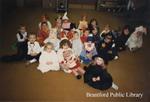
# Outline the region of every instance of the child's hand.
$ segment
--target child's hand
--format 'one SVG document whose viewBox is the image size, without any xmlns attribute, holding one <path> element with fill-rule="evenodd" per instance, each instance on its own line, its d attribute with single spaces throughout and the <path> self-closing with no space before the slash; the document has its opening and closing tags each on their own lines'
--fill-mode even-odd
<svg viewBox="0 0 150 102">
<path fill-rule="evenodd" d="M 48 65 L 54 64 L 52 63 L 54 62 L 49 62 L 51 61 L 45 63 Z"/>
<path fill-rule="evenodd" d="M 96 82 L 96 78 L 94 76 L 92 79 L 93 82 Z"/>
</svg>

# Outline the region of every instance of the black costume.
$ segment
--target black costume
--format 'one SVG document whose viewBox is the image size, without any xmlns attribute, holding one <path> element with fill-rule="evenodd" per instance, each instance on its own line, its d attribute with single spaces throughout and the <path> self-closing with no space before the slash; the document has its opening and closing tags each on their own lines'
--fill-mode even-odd
<svg viewBox="0 0 150 102">
<path fill-rule="evenodd" d="M 96 89 L 103 90 L 109 89 L 112 85 L 113 80 L 111 75 L 108 73 L 106 69 L 102 69 L 102 67 L 98 65 L 89 65 L 86 69 L 86 71 L 84 75 L 84 82 L 88 84 L 90 86 Z M 93 76 L 94 77 L 100 77 L 100 80 L 95 82 L 92 81 Z"/>
<path fill-rule="evenodd" d="M 97 45 L 99 46 L 96 47 L 98 55 L 102 58 L 104 59 L 105 64 L 108 64 L 108 61 L 113 60 L 115 56 L 118 56 L 117 50 L 115 46 L 115 42 L 114 44 L 113 42 L 107 43 L 103 40 Z"/>
</svg>

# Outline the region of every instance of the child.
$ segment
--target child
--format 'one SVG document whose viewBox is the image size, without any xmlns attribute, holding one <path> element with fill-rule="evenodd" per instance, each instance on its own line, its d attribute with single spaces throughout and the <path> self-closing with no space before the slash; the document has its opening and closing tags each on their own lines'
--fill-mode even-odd
<svg viewBox="0 0 150 102">
<path fill-rule="evenodd" d="M 46 22 L 48 26 L 49 29 L 51 29 L 52 25 L 51 25 L 50 21 L 48 21 L 47 17 L 48 19 L 47 15 L 42 15 L 41 18 L 41 22 L 39 24 L 39 29 L 41 29 L 43 21 L 44 22 Z"/>
<path fill-rule="evenodd" d="M 49 42 L 45 44 L 44 49 L 44 50 L 41 54 L 39 60 L 39 65 L 37 69 L 41 71 L 43 73 L 47 72 L 51 70 L 53 71 L 57 71 L 60 70 L 59 64 L 56 52 L 53 50 L 53 44 Z"/>
<path fill-rule="evenodd" d="M 23 59 L 24 57 L 27 52 L 27 36 L 26 27 L 25 26 L 21 26 L 19 31 L 16 36 L 17 36 L 17 51 L 18 55 L 22 55 Z"/>
<path fill-rule="evenodd" d="M 118 86 L 113 83 L 113 81 L 112 76 L 108 73 L 105 65 L 103 59 L 97 56 L 93 57 L 92 65 L 91 63 L 87 68 L 85 68 L 84 78 L 84 82 L 88 84 L 90 86 L 96 89 L 103 90 L 105 90 L 111 88 L 111 87 L 115 89 L 116 90 L 118 90 Z"/>
<path fill-rule="evenodd" d="M 88 28 L 88 25 L 87 16 L 83 15 L 85 16 L 83 16 L 81 21 L 79 21 L 79 25 L 78 28 L 79 30 L 83 30 L 83 31 Z"/>
<path fill-rule="evenodd" d="M 88 41 L 84 43 L 84 46 L 82 51 L 80 55 L 80 57 L 81 61 L 85 64 L 89 64 L 92 60 L 92 57 L 96 55 L 97 55 L 97 53 L 94 42 L 93 41 L 93 37 L 94 36 L 90 35 L 87 40 Z"/>
<path fill-rule="evenodd" d="M 57 32 L 55 28 L 53 28 L 50 30 L 49 37 L 44 40 L 44 42 L 45 44 L 49 42 L 51 42 L 53 44 L 55 52 L 56 51 L 59 49 L 59 45 L 60 41 L 57 37 Z"/>
<path fill-rule="evenodd" d="M 35 62 L 39 60 L 39 57 L 41 53 L 39 52 L 41 52 L 41 48 L 39 44 L 36 40 L 36 35 L 32 34 L 30 34 L 29 37 L 28 41 L 29 39 L 28 44 L 28 50 L 26 58 L 28 60 L 26 64 L 27 65 L 28 65 Z"/>
<path fill-rule="evenodd" d="M 122 34 L 118 36 L 115 43 L 116 43 L 116 47 L 118 51 L 122 51 L 126 49 L 126 45 L 125 44 L 127 41 L 130 35 L 129 26 L 125 26 L 123 29 L 122 33 L 120 33 Z"/>
<path fill-rule="evenodd" d="M 80 31 L 78 30 L 76 30 L 75 29 L 73 38 L 72 43 L 72 48 L 76 56 L 80 56 L 81 50 L 82 52 L 83 45 L 80 39 Z"/>
<path fill-rule="evenodd" d="M 99 56 L 104 59 L 106 65 L 107 64 L 109 63 L 107 62 L 113 59 L 118 59 L 118 55 L 117 50 L 115 46 L 115 44 L 112 40 L 112 35 L 110 34 L 109 34 L 105 35 L 104 41 L 103 39 L 100 43 L 99 43 L 97 47 L 97 51 Z"/>
<path fill-rule="evenodd" d="M 90 32 L 91 34 L 93 29 L 97 29 L 98 34 L 99 32 L 100 29 L 99 29 L 97 20 L 93 18 L 94 19 L 91 19 L 89 24 L 88 27 L 89 31 L 90 29 Z"/>
<path fill-rule="evenodd" d="M 61 62 L 61 65 L 64 70 L 70 73 L 73 73 L 76 77 L 77 79 L 81 79 L 81 74 L 82 76 L 85 71 L 80 67 L 80 62 L 78 58 L 76 57 L 71 49 L 67 49 L 69 50 L 65 50 L 63 53 L 64 61 Z"/>
<path fill-rule="evenodd" d="M 66 50 L 71 49 L 72 46 L 70 41 L 66 39 L 63 39 L 60 43 L 59 47 L 60 47 L 57 52 L 57 54 L 59 62 L 60 64 L 63 60 L 64 62 L 63 52 Z"/>
<path fill-rule="evenodd" d="M 89 34 L 89 30 L 87 28 L 84 32 L 83 30 L 83 33 L 80 38 L 82 42 L 82 43 L 86 42 Z"/>
<path fill-rule="evenodd" d="M 97 28 L 93 28 L 91 34 L 92 32 L 94 42 L 95 44 L 96 47 L 100 41 L 100 36 L 98 32 L 98 29 Z"/>
<path fill-rule="evenodd" d="M 111 29 L 110 25 L 106 25 L 104 28 L 104 30 L 102 31 L 100 35 L 102 41 L 104 39 L 107 34 L 111 34 L 112 35 L 112 39 L 114 42 L 115 38 Z"/>
<path fill-rule="evenodd" d="M 67 12 L 65 12 L 63 18 L 62 16 L 63 23 L 62 21 L 62 26 L 63 30 L 70 30 L 71 28 L 71 22 L 70 22 L 68 17 L 67 16 Z"/>
<path fill-rule="evenodd" d="M 17 48 L 17 53 L 16 54 L 3 56 L 1 57 L 1 61 L 7 62 L 10 61 L 20 61 L 24 59 L 26 55 L 27 51 L 27 36 L 26 27 L 24 26 L 20 26 L 18 33 L 16 34 L 17 40 L 17 46 L 16 44 Z"/>
<path fill-rule="evenodd" d="M 41 24 L 41 28 L 38 33 L 37 40 L 40 44 L 40 45 L 44 45 L 44 42 L 43 42 L 49 35 L 50 28 L 49 30 L 47 22 L 42 22 Z"/>
<path fill-rule="evenodd" d="M 137 27 L 136 26 L 135 30 L 131 35 L 127 41 L 126 44 L 129 48 L 130 51 L 135 51 L 140 48 L 142 47 L 143 41 L 143 34 L 146 34 L 147 32 L 145 27 L 141 26 Z"/>
</svg>

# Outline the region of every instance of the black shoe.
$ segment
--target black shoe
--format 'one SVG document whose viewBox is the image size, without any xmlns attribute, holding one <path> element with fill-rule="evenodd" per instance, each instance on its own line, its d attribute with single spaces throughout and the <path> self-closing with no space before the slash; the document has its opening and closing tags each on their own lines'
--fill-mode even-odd
<svg viewBox="0 0 150 102">
<path fill-rule="evenodd" d="M 81 75 L 77 75 L 76 77 L 77 79 L 81 79 L 83 77 Z"/>
</svg>

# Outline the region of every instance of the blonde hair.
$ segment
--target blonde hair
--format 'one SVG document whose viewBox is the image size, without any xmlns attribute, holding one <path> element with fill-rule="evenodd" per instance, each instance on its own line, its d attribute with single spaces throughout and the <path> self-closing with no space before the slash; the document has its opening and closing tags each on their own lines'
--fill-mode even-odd
<svg viewBox="0 0 150 102">
<path fill-rule="evenodd" d="M 44 47 L 44 52 L 46 50 L 48 46 L 52 46 L 52 50 L 54 48 L 53 44 L 50 42 L 49 42 L 45 44 Z"/>
</svg>

